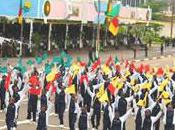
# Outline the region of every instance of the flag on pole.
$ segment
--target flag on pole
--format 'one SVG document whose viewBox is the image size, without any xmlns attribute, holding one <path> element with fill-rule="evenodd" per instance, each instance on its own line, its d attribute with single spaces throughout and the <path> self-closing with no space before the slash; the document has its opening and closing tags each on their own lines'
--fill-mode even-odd
<svg viewBox="0 0 175 130">
<path fill-rule="evenodd" d="M 109 31 L 114 35 L 112 36 L 116 36 L 118 32 L 119 28 L 119 24 L 118 19 L 119 18 L 115 17 L 111 20 L 109 27 Z"/>
<path fill-rule="evenodd" d="M 23 20 L 22 12 L 23 14 L 22 9 L 22 0 L 20 0 L 20 2 L 18 14 L 18 23 L 21 24 L 22 24 Z"/>
<path fill-rule="evenodd" d="M 121 8 L 121 3 L 117 3 L 119 4 L 116 4 L 113 8 L 110 6 L 109 12 L 108 12 L 105 14 L 109 17 L 114 17 L 119 16 L 119 15 Z M 112 8 L 112 9 L 111 10 L 111 8 Z"/>
</svg>

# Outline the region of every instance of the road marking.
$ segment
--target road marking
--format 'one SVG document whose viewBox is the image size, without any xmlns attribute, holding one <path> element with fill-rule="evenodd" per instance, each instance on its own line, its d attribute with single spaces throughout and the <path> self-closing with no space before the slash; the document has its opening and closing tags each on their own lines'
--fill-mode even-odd
<svg viewBox="0 0 175 130">
<path fill-rule="evenodd" d="M 156 60 L 157 58 L 158 57 L 153 57 L 152 60 Z"/>
<path fill-rule="evenodd" d="M 69 130 L 69 127 L 64 127 L 66 126 L 61 127 L 57 125 L 48 125 L 48 127 L 56 128 L 60 128 L 64 129 Z"/>
<path fill-rule="evenodd" d="M 162 59 L 166 57 L 162 56 L 159 58 Z"/>
<path fill-rule="evenodd" d="M 18 120 L 17 125 L 26 124 L 30 123 L 30 120 L 22 120 L 24 121 L 19 121 Z M 1 127 L 0 126 L 0 130 L 2 130 L 7 129 L 6 125 Z"/>
<path fill-rule="evenodd" d="M 150 59 L 146 58 L 145 57 L 144 61 L 148 61 Z"/>
</svg>

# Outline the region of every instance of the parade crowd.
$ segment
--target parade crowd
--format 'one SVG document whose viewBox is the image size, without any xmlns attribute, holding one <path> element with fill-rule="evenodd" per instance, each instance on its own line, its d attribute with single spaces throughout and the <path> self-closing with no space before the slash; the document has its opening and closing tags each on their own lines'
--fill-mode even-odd
<svg viewBox="0 0 175 130">
<path fill-rule="evenodd" d="M 173 67 L 158 68 L 150 66 L 147 64 L 141 64 L 137 65 L 133 62 L 125 61 L 119 62 L 118 58 L 109 57 L 104 63 L 98 58 L 89 64 L 80 60 L 74 61 L 70 57 L 66 59 L 64 56 L 61 58 L 54 58 L 52 62 L 48 60 L 38 59 L 43 61 L 35 63 L 28 61 L 28 66 L 26 70 L 19 65 L 13 66 L 8 63 L 6 71 L 0 71 L 0 107 L 2 111 L 6 113 L 6 120 L 7 130 L 12 130 L 17 129 L 17 122 L 20 115 L 19 109 L 25 98 L 28 102 L 28 106 L 26 118 L 37 123 L 36 130 L 47 130 L 49 123 L 49 115 L 53 110 L 58 116 L 59 123 L 58 126 L 63 128 L 65 123 L 64 120 L 65 116 L 64 115 L 67 110 L 68 112 L 68 121 L 70 130 L 89 130 L 87 129 L 96 130 L 100 130 L 100 124 L 103 130 L 127 130 L 126 122 L 130 116 L 133 116 L 135 121 L 135 130 L 160 130 L 160 122 L 163 121 L 163 130 L 175 130 L 175 68 Z"/>
</svg>

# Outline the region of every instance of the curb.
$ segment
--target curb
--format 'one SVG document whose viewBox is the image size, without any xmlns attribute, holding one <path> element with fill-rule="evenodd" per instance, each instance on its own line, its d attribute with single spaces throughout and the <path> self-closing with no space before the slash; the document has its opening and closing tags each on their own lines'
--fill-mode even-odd
<svg viewBox="0 0 175 130">
<path fill-rule="evenodd" d="M 137 62 L 147 61 L 161 59 L 170 58 L 175 56 L 175 54 L 173 54 L 171 55 L 159 56 L 157 57 L 147 58 L 134 60 L 132 61 Z"/>
</svg>

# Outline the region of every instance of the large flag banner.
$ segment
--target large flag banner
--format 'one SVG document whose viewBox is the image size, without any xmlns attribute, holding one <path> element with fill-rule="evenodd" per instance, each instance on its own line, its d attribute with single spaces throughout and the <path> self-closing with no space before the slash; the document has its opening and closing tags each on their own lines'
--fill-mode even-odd
<svg viewBox="0 0 175 130">
<path fill-rule="evenodd" d="M 109 27 L 109 31 L 114 35 L 112 36 L 116 36 L 118 32 L 119 28 L 119 24 L 118 19 L 117 17 L 114 17 L 110 23 Z"/>
</svg>

